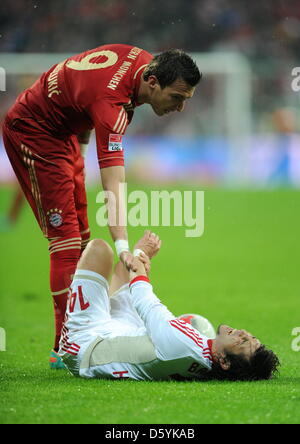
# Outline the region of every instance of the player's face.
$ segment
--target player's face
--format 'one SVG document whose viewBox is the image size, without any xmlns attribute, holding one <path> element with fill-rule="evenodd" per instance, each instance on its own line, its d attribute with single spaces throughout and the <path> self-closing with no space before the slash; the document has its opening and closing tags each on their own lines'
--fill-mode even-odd
<svg viewBox="0 0 300 444">
<path fill-rule="evenodd" d="M 216 341 L 217 348 L 219 353 L 223 352 L 228 353 L 243 355 L 249 360 L 253 354 L 261 345 L 260 341 L 254 336 L 250 333 L 244 330 L 235 329 L 226 325 L 219 325 Z"/>
<path fill-rule="evenodd" d="M 151 99 L 150 103 L 155 113 L 159 116 L 166 115 L 174 111 L 180 112 L 184 110 L 186 100 L 192 98 L 195 90 L 195 87 L 190 86 L 180 79 L 176 80 L 173 84 L 164 88 L 161 88 L 155 76 L 152 76 L 152 90 Z"/>
</svg>

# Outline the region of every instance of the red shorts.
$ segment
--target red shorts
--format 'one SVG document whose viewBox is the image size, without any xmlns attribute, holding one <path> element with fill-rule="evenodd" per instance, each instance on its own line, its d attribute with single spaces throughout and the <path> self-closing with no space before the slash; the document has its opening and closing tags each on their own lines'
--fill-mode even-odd
<svg viewBox="0 0 300 444">
<path fill-rule="evenodd" d="M 9 158 L 18 180 L 45 237 L 49 239 L 73 236 L 78 237 L 88 230 L 87 204 L 84 175 L 84 163 L 76 136 L 63 140 L 54 137 L 34 127 L 6 118 L 3 127 L 3 140 Z"/>
</svg>

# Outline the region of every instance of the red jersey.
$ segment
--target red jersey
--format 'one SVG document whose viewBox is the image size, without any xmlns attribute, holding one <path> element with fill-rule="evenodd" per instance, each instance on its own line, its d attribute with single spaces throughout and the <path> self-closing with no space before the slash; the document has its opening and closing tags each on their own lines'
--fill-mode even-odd
<svg viewBox="0 0 300 444">
<path fill-rule="evenodd" d="M 37 80 L 33 86 L 22 93 L 8 114 L 9 120 L 18 119 L 18 123 L 26 122 L 27 131 L 29 126 L 60 139 L 68 139 L 71 135 L 81 133 L 95 128 L 99 163 L 101 168 L 118 165 L 124 165 L 124 158 L 122 144 L 122 136 L 132 119 L 135 106 L 138 106 L 137 97 L 142 73 L 154 56 L 139 48 L 127 45 L 113 44 L 101 46 L 97 48 L 69 58 L 54 66 Z"/>
</svg>

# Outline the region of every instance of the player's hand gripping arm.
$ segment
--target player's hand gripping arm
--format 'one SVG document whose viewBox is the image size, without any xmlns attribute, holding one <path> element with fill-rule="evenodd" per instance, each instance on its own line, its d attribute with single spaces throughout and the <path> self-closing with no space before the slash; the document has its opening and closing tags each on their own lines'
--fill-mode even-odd
<svg viewBox="0 0 300 444">
<path fill-rule="evenodd" d="M 146 269 L 147 267 L 147 261 L 150 261 L 159 251 L 161 246 L 161 242 L 158 236 L 153 233 L 146 231 L 143 237 L 135 246 L 135 250 L 139 249 L 146 253 L 134 258 L 134 263 L 136 267 L 136 272 L 130 270 L 131 292 L 131 300 L 139 315 L 145 323 L 148 333 L 152 336 L 151 332 L 159 320 L 161 321 L 166 320 L 173 319 L 174 315 L 163 305 L 153 292 L 152 286 L 149 282 Z"/>
<path fill-rule="evenodd" d="M 133 265 L 133 255 L 129 250 L 127 228 L 125 222 L 126 218 L 125 215 L 126 208 L 123 183 L 125 183 L 125 168 L 122 166 L 114 166 L 101 169 L 102 187 L 107 194 L 106 199 L 106 204 L 108 212 L 108 223 L 111 236 L 116 246 L 118 255 L 120 259 L 127 268 L 130 269 L 136 270 L 135 265 Z"/>
</svg>

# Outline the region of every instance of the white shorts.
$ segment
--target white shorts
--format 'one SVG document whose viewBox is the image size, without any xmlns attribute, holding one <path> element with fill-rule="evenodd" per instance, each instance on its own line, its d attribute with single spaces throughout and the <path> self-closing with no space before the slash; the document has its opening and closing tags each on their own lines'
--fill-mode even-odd
<svg viewBox="0 0 300 444">
<path fill-rule="evenodd" d="M 110 298 L 108 293 L 109 289 L 109 285 L 106 279 L 102 276 L 94 272 L 85 270 L 77 270 L 72 283 L 68 304 L 65 323 L 62 332 L 59 354 L 71 372 L 78 375 L 81 360 L 88 346 L 98 337 L 105 339 L 120 336 L 138 336 L 146 334 L 146 330 L 143 322 L 132 305 L 129 298 L 129 284 L 124 285 Z"/>
</svg>

